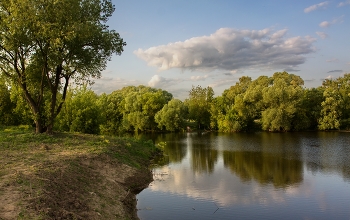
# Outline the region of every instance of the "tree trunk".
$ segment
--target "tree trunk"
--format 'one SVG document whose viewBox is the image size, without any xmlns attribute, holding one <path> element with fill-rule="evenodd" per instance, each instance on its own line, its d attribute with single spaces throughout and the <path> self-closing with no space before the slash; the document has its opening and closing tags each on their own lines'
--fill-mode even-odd
<svg viewBox="0 0 350 220">
<path fill-rule="evenodd" d="M 35 120 L 35 122 L 36 128 L 35 133 L 37 133 L 37 134 L 45 132 L 45 130 L 41 120 L 39 119 Z"/>
<path fill-rule="evenodd" d="M 53 124 L 51 124 L 47 126 L 46 133 L 49 134 L 53 134 Z"/>
</svg>

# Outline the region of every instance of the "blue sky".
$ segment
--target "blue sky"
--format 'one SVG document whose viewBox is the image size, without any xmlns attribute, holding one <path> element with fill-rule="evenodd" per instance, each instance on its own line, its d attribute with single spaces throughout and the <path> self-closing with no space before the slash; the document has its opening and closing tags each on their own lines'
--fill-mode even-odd
<svg viewBox="0 0 350 220">
<path fill-rule="evenodd" d="M 106 69 L 102 74 L 102 78 L 94 82 L 93 89 L 98 93 L 108 93 L 129 85 L 144 85 L 166 90 L 172 93 L 174 97 L 182 99 L 186 98 L 192 86 L 213 87 L 216 96 L 221 95 L 223 91 L 236 83 L 241 76 L 250 76 L 253 80 L 262 75 L 271 76 L 274 72 L 285 71 L 301 76 L 305 82 L 305 87 L 319 87 L 325 78 L 336 78 L 350 72 L 350 0 L 318 1 L 299 1 L 269 0 L 259 1 L 247 0 L 243 1 L 227 0 L 175 0 L 171 1 L 163 0 L 113 0 L 116 9 L 108 24 L 110 28 L 116 30 L 127 43 L 121 56 L 113 56 Z"/>
</svg>

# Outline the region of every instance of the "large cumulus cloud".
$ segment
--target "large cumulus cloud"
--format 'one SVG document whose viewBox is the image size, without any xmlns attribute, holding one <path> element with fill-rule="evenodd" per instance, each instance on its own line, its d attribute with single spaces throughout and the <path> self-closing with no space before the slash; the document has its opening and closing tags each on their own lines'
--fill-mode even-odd
<svg viewBox="0 0 350 220">
<path fill-rule="evenodd" d="M 138 57 L 146 61 L 148 65 L 158 67 L 159 70 L 165 70 L 173 68 L 179 68 L 185 70 L 203 70 L 210 71 L 218 69 L 232 71 L 246 69 L 270 69 L 293 68 L 305 62 L 305 55 L 314 52 L 313 43 L 315 39 L 308 36 L 304 37 L 297 36 L 297 37 L 286 38 L 287 29 L 280 30 L 275 32 L 269 29 L 257 30 L 241 30 L 226 28 L 221 28 L 209 36 L 195 37 L 182 42 L 177 42 L 145 49 L 139 49 L 134 52 Z"/>
</svg>

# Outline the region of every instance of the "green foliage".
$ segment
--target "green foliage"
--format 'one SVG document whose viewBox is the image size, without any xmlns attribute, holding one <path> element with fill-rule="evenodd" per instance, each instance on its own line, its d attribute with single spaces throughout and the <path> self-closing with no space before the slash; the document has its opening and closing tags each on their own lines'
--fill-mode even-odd
<svg viewBox="0 0 350 220">
<path fill-rule="evenodd" d="M 155 121 L 155 114 L 162 109 L 164 105 L 168 103 L 172 99 L 172 95 L 166 91 L 159 89 L 155 89 L 150 87 L 142 86 L 134 87 L 133 85 L 122 90 L 124 97 L 123 101 L 121 103 L 122 106 L 124 106 L 123 113 L 123 128 L 128 131 L 137 131 L 154 130 L 158 127 Z"/>
<path fill-rule="evenodd" d="M 254 120 L 259 118 L 261 109 L 262 95 L 262 88 L 266 87 L 267 77 L 260 77 L 256 80 L 252 81 L 250 77 L 241 77 L 237 83 L 229 89 L 224 91 L 223 95 L 220 101 L 221 109 L 218 113 L 217 120 L 218 129 L 225 132 L 246 131 L 255 129 L 255 124 Z"/>
<path fill-rule="evenodd" d="M 104 94 L 102 94 L 99 98 L 97 103 L 99 107 L 100 111 L 101 124 L 100 125 L 100 133 L 103 134 L 115 135 L 121 131 L 123 115 L 123 106 L 120 104 L 124 98 L 122 93 L 118 90 L 119 91 L 115 91 L 108 95 Z"/>
<path fill-rule="evenodd" d="M 200 86 L 196 86 L 198 87 L 192 87 L 192 88 L 189 92 L 189 99 L 185 100 L 185 104 L 188 108 L 189 113 L 188 117 L 193 120 L 197 122 L 198 129 L 201 129 L 210 128 L 210 120 L 211 116 L 210 111 L 212 102 L 213 102 L 214 97 L 214 92 L 212 88 L 211 87 L 203 88 Z"/>
<path fill-rule="evenodd" d="M 15 104 L 11 101 L 11 97 L 9 85 L 5 82 L 5 80 L 0 78 L 0 125 L 13 125 L 17 124 L 16 121 L 17 118 L 14 117 L 13 113 L 12 113 L 15 107 Z"/>
<path fill-rule="evenodd" d="M 61 113 L 57 116 L 56 129 L 63 131 L 113 135 L 128 131 L 153 131 L 157 130 L 182 131 L 187 126 L 203 129 L 216 129 L 223 132 L 252 131 L 261 129 L 273 132 L 312 129 L 328 130 L 333 129 L 350 129 L 350 73 L 333 80 L 325 80 L 322 87 L 308 89 L 302 88 L 303 80 L 298 76 L 284 72 L 277 72 L 272 77 L 262 76 L 253 81 L 248 77 L 243 77 L 233 86 L 223 92 L 222 96 L 215 97 L 212 88 L 193 87 L 189 94 L 189 98 L 183 102 L 177 99 L 173 99 L 171 94 L 164 90 L 143 86 L 129 86 L 115 91 L 110 94 L 103 94 L 99 96 L 85 86 L 67 90 L 65 103 L 62 107 Z M 0 101 L 0 125 L 29 124 L 36 117 L 46 124 L 49 118 L 51 101 L 49 95 L 43 95 L 41 115 L 32 115 L 30 110 L 32 107 L 25 101 L 26 97 L 20 88 L 0 77 Z M 57 98 L 61 99 L 64 94 L 57 94 Z"/>
<path fill-rule="evenodd" d="M 303 95 L 303 90 L 301 86 L 303 85 L 303 81 L 300 77 L 293 74 L 289 74 L 286 72 L 276 72 L 272 78 L 272 85 L 263 89 L 263 99 L 264 103 L 267 107 L 262 113 L 262 127 L 264 130 L 275 131 L 289 131 L 295 129 L 295 125 L 299 122 L 294 118 L 301 106 L 301 99 Z"/>
<path fill-rule="evenodd" d="M 99 77 L 107 62 L 114 53 L 120 55 L 126 44 L 114 30 L 109 30 L 106 23 L 114 10 L 111 0 L 94 0 L 90 1 L 78 0 L 64 0 L 60 1 L 52 0 L 45 1 L 41 0 L 1 0 L 0 5 L 0 69 L 2 74 L 12 81 L 12 85 L 19 88 L 29 106 L 36 125 L 36 132 L 40 133 L 46 131 L 51 133 L 55 118 L 59 114 L 65 99 L 69 83 L 73 80 L 78 84 L 84 84 L 92 78 Z"/>
<path fill-rule="evenodd" d="M 332 80 L 332 79 L 328 80 L 328 79 L 324 81 L 322 87 L 324 90 L 323 97 L 324 95 L 324 100 L 321 104 L 322 108 L 321 112 L 321 116 L 319 120 L 319 130 L 344 129 L 349 129 L 350 127 L 349 121 L 350 117 L 350 74 L 345 74 L 344 77 L 340 77 L 336 79 Z"/>
<path fill-rule="evenodd" d="M 168 131 L 174 131 L 185 130 L 185 121 L 187 117 L 188 112 L 187 108 L 182 101 L 181 101 L 177 99 L 172 99 L 155 115 L 155 122 L 158 123 L 158 126 L 161 130 L 164 126 Z"/>
<path fill-rule="evenodd" d="M 321 87 L 316 88 L 304 89 L 304 93 L 300 110 L 297 113 L 296 117 L 298 117 L 297 121 L 299 121 L 299 124 L 304 122 L 304 127 L 311 129 L 317 129 L 318 123 L 318 121 L 321 115 L 321 111 L 322 107 L 321 104 L 324 100 L 323 93 L 324 89 Z"/>
<path fill-rule="evenodd" d="M 65 131 L 86 133 L 95 134 L 99 134 L 99 127 L 101 118 L 100 113 L 101 111 L 97 103 L 98 97 L 93 91 L 89 89 L 85 86 L 81 86 L 83 87 L 70 90 L 68 92 L 66 101 L 61 112 L 57 118 L 57 122 L 56 125 L 58 130 Z"/>
</svg>

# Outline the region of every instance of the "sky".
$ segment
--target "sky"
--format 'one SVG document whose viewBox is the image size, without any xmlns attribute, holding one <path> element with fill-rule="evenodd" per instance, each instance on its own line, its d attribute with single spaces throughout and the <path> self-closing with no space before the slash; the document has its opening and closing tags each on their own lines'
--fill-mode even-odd
<svg viewBox="0 0 350 220">
<path fill-rule="evenodd" d="M 350 0 L 317 1 L 309 0 L 297 1 L 291 0 L 179 0 L 111 0 L 117 9 L 108 22 L 109 28 L 118 32 L 127 44 L 121 56 L 113 55 L 102 75 L 91 88 L 99 94 L 108 93 L 132 85 L 136 86 L 143 85 L 165 90 L 173 94 L 174 98 L 183 100 L 188 97 L 188 93 L 192 86 L 213 87 L 216 96 L 220 96 L 224 90 L 236 84 L 241 76 L 250 76 L 253 80 L 262 75 L 271 76 L 276 72 L 286 71 L 299 76 L 305 81 L 304 86 L 308 88 L 321 86 L 324 79 L 341 77 L 346 73 L 350 73 Z"/>
</svg>

